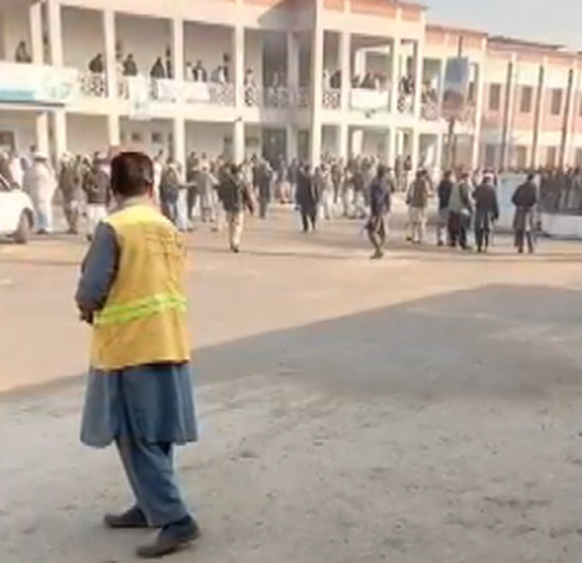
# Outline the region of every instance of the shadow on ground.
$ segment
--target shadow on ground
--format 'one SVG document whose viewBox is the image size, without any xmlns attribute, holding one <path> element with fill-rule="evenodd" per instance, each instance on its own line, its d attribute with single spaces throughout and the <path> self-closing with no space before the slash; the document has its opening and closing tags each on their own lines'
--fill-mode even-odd
<svg viewBox="0 0 582 563">
<path fill-rule="evenodd" d="M 195 368 L 201 384 L 255 376 L 295 379 L 299 382 L 349 396 L 403 395 L 426 399 L 443 399 L 456 396 L 521 398 L 542 398 L 559 393 L 582 392 L 582 349 L 580 332 L 579 293 L 570 289 L 493 285 L 477 289 L 450 293 L 289 329 L 265 333 L 213 346 L 193 350 Z M 78 374 L 32 388 L 23 388 L 3 394 L 6 399 L 80 382 Z"/>
<path fill-rule="evenodd" d="M 429 398 L 463 395 L 522 397 L 539 397 L 559 391 L 582 391 L 582 351 L 580 344 L 579 294 L 573 290 L 538 287 L 488 286 L 475 290 L 456 292 L 292 329 L 264 334 L 196 351 L 196 367 L 202 381 L 260 375 L 292 378 L 348 394 L 403 394 Z"/>
</svg>

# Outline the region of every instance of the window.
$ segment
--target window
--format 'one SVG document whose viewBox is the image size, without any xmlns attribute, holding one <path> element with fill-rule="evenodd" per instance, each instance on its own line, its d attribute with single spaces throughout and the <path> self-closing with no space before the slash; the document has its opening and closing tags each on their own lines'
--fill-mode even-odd
<svg viewBox="0 0 582 563">
<path fill-rule="evenodd" d="M 552 89 L 551 102 L 551 115 L 559 115 L 562 113 L 563 93 L 562 89 L 555 88 Z"/>
<path fill-rule="evenodd" d="M 468 92 L 467 96 L 468 102 L 475 102 L 476 99 L 475 94 L 475 82 L 473 81 L 469 83 Z"/>
<path fill-rule="evenodd" d="M 525 114 L 529 114 L 532 110 L 533 92 L 533 88 L 530 86 L 523 86 L 521 89 L 520 112 Z"/>
<path fill-rule="evenodd" d="M 582 148 L 578 148 L 576 149 L 575 158 L 575 165 L 578 167 L 582 167 Z"/>
<path fill-rule="evenodd" d="M 551 167 L 555 167 L 557 162 L 557 157 L 558 151 L 556 147 L 547 147 L 546 152 L 546 166 Z"/>
<path fill-rule="evenodd" d="M 487 144 L 485 147 L 485 152 L 484 159 L 485 167 L 490 168 L 496 168 L 496 160 L 497 146 L 493 144 Z"/>
<path fill-rule="evenodd" d="M 501 104 L 501 84 L 491 84 L 489 91 L 489 111 L 499 111 Z"/>
</svg>

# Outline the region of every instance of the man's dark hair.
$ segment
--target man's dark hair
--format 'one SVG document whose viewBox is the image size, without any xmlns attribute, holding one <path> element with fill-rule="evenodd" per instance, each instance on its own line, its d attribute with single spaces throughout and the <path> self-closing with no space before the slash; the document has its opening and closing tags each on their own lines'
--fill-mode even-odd
<svg viewBox="0 0 582 563">
<path fill-rule="evenodd" d="M 535 179 L 535 174 L 531 173 L 530 172 L 527 176 L 527 181 L 529 182 L 533 182 Z"/>
<path fill-rule="evenodd" d="M 140 196 L 145 194 L 150 190 L 153 185 L 154 174 L 152 161 L 146 154 L 139 152 L 122 152 L 113 159 L 111 163 L 111 187 L 114 194 L 126 198 Z"/>
<path fill-rule="evenodd" d="M 385 166 L 383 165 L 379 165 L 377 170 L 377 174 L 378 178 L 384 178 L 387 172 L 387 170 Z"/>
</svg>

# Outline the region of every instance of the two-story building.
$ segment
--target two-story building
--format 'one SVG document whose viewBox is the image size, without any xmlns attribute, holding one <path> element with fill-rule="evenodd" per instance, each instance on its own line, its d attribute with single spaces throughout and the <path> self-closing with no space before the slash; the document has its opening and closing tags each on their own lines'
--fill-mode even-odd
<svg viewBox="0 0 582 563">
<path fill-rule="evenodd" d="M 119 145 L 140 148 L 154 154 L 161 150 L 183 163 L 188 153 L 229 154 L 239 161 L 248 154 L 261 153 L 272 159 L 302 157 L 316 164 L 325 152 L 341 156 L 370 154 L 392 164 L 398 156 L 410 155 L 414 165 L 437 166 L 452 160 L 465 165 L 522 166 L 571 163 L 582 160 L 582 57 L 553 46 L 514 41 L 478 32 L 427 23 L 427 9 L 415 3 L 384 0 L 186 0 L 139 2 L 135 0 L 0 0 L 0 146 L 24 151 L 33 145 L 57 157 L 64 152 L 89 154 Z M 452 130 L 440 115 L 446 59 L 460 54 L 471 59 L 468 109 Z"/>
</svg>

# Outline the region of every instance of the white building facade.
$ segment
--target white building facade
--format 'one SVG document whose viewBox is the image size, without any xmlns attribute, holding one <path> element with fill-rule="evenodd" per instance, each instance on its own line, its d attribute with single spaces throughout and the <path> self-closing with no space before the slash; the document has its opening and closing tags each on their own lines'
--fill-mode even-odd
<svg viewBox="0 0 582 563">
<path fill-rule="evenodd" d="M 127 0 L 0 0 L 0 146 L 25 151 L 34 146 L 57 157 L 65 152 L 88 154 L 118 146 L 142 149 L 153 155 L 161 150 L 182 164 L 191 152 L 229 155 L 238 161 L 256 152 L 272 159 L 301 157 L 316 164 L 326 152 L 345 158 L 360 154 L 374 155 L 388 163 L 409 155 L 413 165 L 438 166 L 448 160 L 445 149 L 450 146 L 457 162 L 474 168 L 488 159 L 506 165 L 523 156 L 522 144 L 528 145 L 527 164 L 541 163 L 557 147 L 556 159 L 567 163 L 580 156 L 582 129 L 579 62 L 577 56 L 523 47 L 488 40 L 487 34 L 426 24 L 426 11 L 421 5 L 377 0 L 176 0 L 172 2 Z M 454 143 L 447 140 L 448 124 L 440 115 L 445 63 L 460 50 L 471 62 L 471 93 L 466 117 L 456 123 Z M 518 77 L 524 84 L 532 82 L 535 111 L 531 120 L 514 120 L 516 63 L 526 56 L 536 59 Z M 138 76 L 124 76 L 121 63 L 131 54 L 137 64 Z M 489 111 L 491 94 L 497 95 L 497 80 L 509 94 L 500 96 L 498 112 Z M 552 113 L 558 101 L 547 101 L 560 86 L 564 91 L 558 118 Z M 89 72 L 89 62 L 101 53 L 105 72 Z M 150 71 L 160 57 L 167 77 L 152 79 Z M 23 42 L 32 62 L 16 62 L 17 48 Z M 208 77 L 194 82 L 192 70 L 199 60 Z M 410 91 L 402 91 L 403 79 L 415 85 Z M 361 85 L 370 77 L 374 87 Z"/>
</svg>

